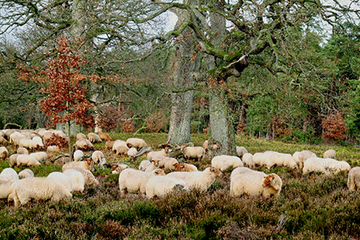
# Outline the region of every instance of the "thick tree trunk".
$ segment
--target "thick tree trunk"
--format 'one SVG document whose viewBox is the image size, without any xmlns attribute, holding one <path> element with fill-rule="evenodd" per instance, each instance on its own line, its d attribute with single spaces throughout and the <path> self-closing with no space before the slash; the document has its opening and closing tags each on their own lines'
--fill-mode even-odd
<svg viewBox="0 0 360 240">
<path fill-rule="evenodd" d="M 73 39 L 78 39 L 82 37 L 85 33 L 86 9 L 86 1 L 84 0 L 74 0 L 72 6 L 72 12 L 71 10 L 72 18 L 73 22 L 70 29 L 70 33 Z"/>
</svg>

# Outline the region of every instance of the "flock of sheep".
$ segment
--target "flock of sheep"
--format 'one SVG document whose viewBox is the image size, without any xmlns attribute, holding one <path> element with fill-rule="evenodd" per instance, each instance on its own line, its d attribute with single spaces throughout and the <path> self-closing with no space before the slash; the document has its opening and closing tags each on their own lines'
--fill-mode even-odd
<svg viewBox="0 0 360 240">
<path fill-rule="evenodd" d="M 67 139 L 66 135 L 60 130 L 48 130 L 44 129 L 32 130 L 0 130 L 0 143 L 4 145 L 11 144 L 17 148 L 16 153 L 10 155 L 6 147 L 0 147 L 0 156 L 3 161 L 9 160 L 9 168 L 5 168 L 0 174 L 0 199 L 6 199 L 10 202 L 14 201 L 15 207 L 25 204 L 32 200 L 49 200 L 57 202 L 63 199 L 70 199 L 74 191 L 82 192 L 86 186 L 98 186 L 99 182 L 93 174 L 94 166 L 104 167 L 110 165 L 113 173 L 119 173 L 119 187 L 121 196 L 125 197 L 128 193 L 139 194 L 148 198 L 162 197 L 170 193 L 195 189 L 206 191 L 213 183 L 226 169 L 233 169 L 230 176 L 230 195 L 236 197 L 244 195 L 254 197 L 275 198 L 279 196 L 283 184 L 280 177 L 274 173 L 267 174 L 253 169 L 257 166 L 263 166 L 269 169 L 275 167 L 287 167 L 292 170 L 299 169 L 305 174 L 319 172 L 329 175 L 345 171 L 349 172 L 348 177 L 348 185 L 350 192 L 360 187 L 360 167 L 351 168 L 347 162 L 335 160 L 335 150 L 329 150 L 325 152 L 323 158 L 317 157 L 315 153 L 305 150 L 291 154 L 268 151 L 252 155 L 243 147 L 236 147 L 237 156 L 222 155 L 211 158 L 211 166 L 199 171 L 195 165 L 189 163 L 188 160 L 193 159 L 200 162 L 206 156 L 208 149 L 208 141 L 204 142 L 203 146 L 189 146 L 185 144 L 173 148 L 180 151 L 186 162 L 179 162 L 177 158 L 171 156 L 171 148 L 165 147 L 159 151 L 153 151 L 142 138 L 130 138 L 125 141 L 121 140 L 112 140 L 107 133 L 99 133 L 77 134 L 73 161 L 64 163 L 62 167 L 62 172 L 52 172 L 46 177 L 35 177 L 31 169 L 27 168 L 18 173 L 12 167 L 17 166 L 24 166 L 28 167 L 39 166 L 43 162 L 49 161 L 48 153 L 61 151 L 57 145 L 49 146 L 45 149 L 44 143 L 54 135 Z M 93 143 L 106 141 L 105 146 L 118 156 L 128 156 L 133 159 L 146 153 L 146 159 L 141 162 L 138 169 L 130 168 L 124 163 L 109 164 L 102 151 L 94 149 Z M 83 151 L 92 151 L 91 157 L 87 157 Z M 214 149 L 220 146 L 210 146 Z"/>
</svg>

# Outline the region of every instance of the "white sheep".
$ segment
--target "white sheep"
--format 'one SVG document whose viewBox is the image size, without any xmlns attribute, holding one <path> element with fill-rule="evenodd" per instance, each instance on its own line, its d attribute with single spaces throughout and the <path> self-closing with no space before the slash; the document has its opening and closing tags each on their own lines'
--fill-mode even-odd
<svg viewBox="0 0 360 240">
<path fill-rule="evenodd" d="M 159 151 L 150 151 L 147 155 L 147 160 L 158 160 L 164 157 L 167 157 L 169 152 L 169 148 L 165 148 Z"/>
<path fill-rule="evenodd" d="M 12 168 L 5 168 L 5 170 L 4 168 L 0 174 L 0 177 L 5 178 L 7 178 L 13 181 L 19 180 L 19 178 L 17 172 Z"/>
<path fill-rule="evenodd" d="M 23 205 L 30 201 L 31 199 L 38 200 L 50 200 L 54 202 L 58 202 L 64 199 L 71 199 L 72 195 L 63 185 L 59 184 L 53 180 L 45 177 L 34 177 L 32 178 L 25 178 L 19 181 L 14 185 L 12 194 L 14 199 L 15 207 L 18 207 L 20 204 Z"/>
<path fill-rule="evenodd" d="M 159 166 L 160 160 L 151 160 L 149 165 L 146 166 L 145 170 L 142 171 L 151 172 L 154 170 L 159 168 Z M 140 171 L 142 168 L 140 169 L 140 165 L 139 168 Z M 143 160 L 146 161 L 148 160 Z"/>
<path fill-rule="evenodd" d="M 291 154 L 279 153 L 274 153 L 270 155 L 271 156 L 267 159 L 266 164 L 267 168 L 269 169 L 275 165 L 278 167 L 282 167 L 283 166 L 288 167 L 293 170 L 297 168 L 297 164 Z"/>
<path fill-rule="evenodd" d="M 85 187 L 85 179 L 82 173 L 79 171 L 75 169 L 68 169 L 62 172 L 67 175 L 70 179 L 72 187 L 72 191 L 75 192 L 73 191 L 79 192 L 83 192 Z"/>
<path fill-rule="evenodd" d="M 165 170 L 163 171 L 167 170 L 171 171 L 175 170 L 175 164 L 178 164 L 178 161 L 174 158 L 166 157 L 162 157 L 164 158 L 160 158 L 159 164 L 159 168 L 161 168 Z"/>
<path fill-rule="evenodd" d="M 118 163 L 114 164 L 111 168 L 112 174 L 116 174 L 119 173 L 125 169 L 128 168 L 128 165 L 121 163 Z"/>
<path fill-rule="evenodd" d="M 133 158 L 138 152 L 136 148 L 135 147 L 131 147 L 131 149 L 130 147 L 127 153 L 127 155 L 131 158 Z"/>
<path fill-rule="evenodd" d="M 197 159 L 195 160 L 200 161 L 204 158 L 205 154 L 205 150 L 204 148 L 200 146 L 190 147 L 186 147 L 186 144 L 183 144 L 181 147 L 182 152 L 185 158 L 186 159 L 188 160 L 193 159 Z"/>
<path fill-rule="evenodd" d="M 248 153 L 248 150 L 244 147 L 240 146 L 236 146 L 236 153 L 239 158 L 243 158 L 241 157 L 246 153 Z"/>
<path fill-rule="evenodd" d="M 75 142 L 75 149 L 79 149 L 85 151 L 89 151 L 94 149 L 94 147 L 92 143 L 87 139 L 80 139 Z"/>
<path fill-rule="evenodd" d="M 48 154 L 45 152 L 33 152 L 35 153 L 31 153 L 30 156 L 34 156 L 38 161 L 43 161 L 47 159 L 48 158 Z"/>
<path fill-rule="evenodd" d="M 167 176 L 172 177 L 183 179 L 187 184 L 190 189 L 194 188 L 199 190 L 202 191 L 206 191 L 212 184 L 215 181 L 216 177 L 220 177 L 222 174 L 220 170 L 216 168 L 212 167 L 208 167 L 204 171 L 188 172 L 172 172 L 167 174 Z"/>
<path fill-rule="evenodd" d="M 294 152 L 293 157 L 299 168 L 300 169 L 302 169 L 305 161 L 309 158 L 312 157 L 317 157 L 316 154 L 308 150 L 303 150 L 299 152 Z"/>
<path fill-rule="evenodd" d="M 6 199 L 8 198 L 12 191 L 12 187 L 14 183 L 15 182 L 20 181 L 18 180 L 13 180 L 6 177 L 0 177 L 0 199 Z"/>
<path fill-rule="evenodd" d="M 96 134 L 91 132 L 87 134 L 87 137 L 91 143 L 98 143 L 102 142 L 101 138 Z"/>
<path fill-rule="evenodd" d="M 17 162 L 17 156 L 20 154 L 12 154 L 11 156 L 10 154 L 9 161 L 9 165 L 11 168 L 15 166 L 16 166 Z"/>
<path fill-rule="evenodd" d="M 60 184 L 61 184 L 70 192 L 72 192 L 72 184 L 69 176 L 61 172 L 52 172 L 46 177 L 49 178 Z"/>
<path fill-rule="evenodd" d="M 85 139 L 87 139 L 86 135 L 83 133 L 77 133 L 76 138 L 76 140 Z"/>
<path fill-rule="evenodd" d="M 349 191 L 355 191 L 356 189 L 359 190 L 360 188 L 360 167 L 354 167 L 352 168 L 351 168 L 348 174 L 347 186 L 348 186 Z"/>
<path fill-rule="evenodd" d="M 35 156 L 30 155 L 26 155 L 18 154 L 16 158 L 16 164 L 18 167 L 23 166 L 28 166 L 26 167 L 35 166 L 40 166 L 41 164 L 35 157 Z"/>
<path fill-rule="evenodd" d="M 18 175 L 19 179 L 21 179 L 29 177 L 34 177 L 34 174 L 32 170 L 27 168 L 25 169 L 21 171 L 20 171 Z"/>
<path fill-rule="evenodd" d="M 255 153 L 253 156 L 253 161 L 254 161 L 256 165 L 261 166 L 265 166 L 267 165 L 267 161 L 269 161 L 269 157 L 270 158 L 272 154 L 277 153 L 273 151 L 266 151 L 262 153 Z"/>
<path fill-rule="evenodd" d="M 93 170 L 94 164 L 91 158 L 89 158 L 84 161 L 70 162 L 65 163 L 62 168 L 62 170 L 63 172 L 68 169 L 77 168 L 82 168 L 88 170 Z"/>
<path fill-rule="evenodd" d="M 149 179 L 153 176 L 159 175 L 160 176 L 165 175 L 164 171 L 160 169 L 157 169 L 152 172 L 145 172 L 140 170 L 132 169 L 129 168 L 122 171 L 119 176 L 119 187 L 121 195 L 122 196 L 126 196 L 127 193 L 138 193 L 138 191 L 142 197 L 146 192 L 146 184 Z"/>
<path fill-rule="evenodd" d="M 0 146 L 0 159 L 3 161 L 6 159 L 9 154 L 9 153 L 6 147 L 2 146 L 1 148 Z"/>
<path fill-rule="evenodd" d="M 145 171 L 148 167 L 152 164 L 150 160 L 144 160 L 140 163 L 139 168 L 139 170 Z M 156 161 L 159 162 L 159 160 Z"/>
<path fill-rule="evenodd" d="M 43 141 L 41 137 L 37 136 L 36 136 L 32 138 L 30 148 L 33 149 L 39 149 L 44 147 Z"/>
<path fill-rule="evenodd" d="M 28 155 L 29 153 L 27 149 L 23 147 L 18 147 L 17 152 L 15 153 L 20 154 L 24 154 Z"/>
<path fill-rule="evenodd" d="M 335 150 L 332 149 L 328 149 L 330 150 L 325 151 L 323 155 L 323 158 L 330 158 L 335 159 L 336 155 L 336 154 Z"/>
<path fill-rule="evenodd" d="M 304 162 L 303 173 L 303 175 L 310 173 L 317 172 L 323 173 L 327 175 L 337 174 L 341 171 L 349 171 L 351 168 L 349 164 L 347 162 L 343 161 L 338 161 L 334 159 L 328 158 L 311 157 Z"/>
<path fill-rule="evenodd" d="M 126 141 L 127 145 L 129 148 L 133 147 L 137 149 L 138 150 L 144 147 L 147 147 L 146 141 L 140 138 L 128 138 Z"/>
<path fill-rule="evenodd" d="M 253 155 L 250 153 L 246 153 L 242 156 L 242 160 L 243 164 L 251 168 L 255 168 L 256 165 L 253 159 Z"/>
<path fill-rule="evenodd" d="M 49 152 L 60 152 L 60 150 L 59 146 L 55 145 L 50 145 L 52 146 L 48 146 L 46 151 Z"/>
<path fill-rule="evenodd" d="M 112 150 L 115 154 L 120 155 L 118 156 L 126 155 L 129 149 L 125 141 L 121 140 L 116 140 L 113 145 Z"/>
<path fill-rule="evenodd" d="M 82 150 L 76 150 L 73 155 L 74 162 L 75 161 L 81 161 L 84 156 L 84 154 Z"/>
<path fill-rule="evenodd" d="M 233 175 L 230 182 L 230 195 L 235 197 L 243 195 L 243 194 L 256 197 L 262 196 L 265 198 L 269 198 L 273 195 L 276 199 L 279 195 L 282 187 L 282 181 L 280 177 L 276 174 L 272 173 L 267 175 L 263 172 L 256 171 L 254 170 L 248 169 Z"/>
<path fill-rule="evenodd" d="M 157 197 L 163 197 L 170 193 L 173 193 L 179 191 L 188 191 L 189 189 L 185 181 L 181 179 L 167 176 L 153 176 L 147 181 L 146 188 L 146 197 L 150 199 L 156 196 Z"/>
<path fill-rule="evenodd" d="M 104 152 L 102 152 L 98 150 L 97 150 L 93 152 L 91 158 L 93 161 L 95 165 L 99 165 L 99 166 L 103 167 L 103 165 L 107 163 L 107 161 L 103 153 Z"/>
<path fill-rule="evenodd" d="M 76 170 L 80 172 L 83 176 L 85 180 L 85 186 L 96 187 L 99 185 L 99 182 L 92 173 L 91 171 L 81 168 L 74 168 L 74 170 Z"/>
<path fill-rule="evenodd" d="M 178 163 L 174 164 L 175 169 L 173 170 L 175 171 L 182 171 L 187 172 L 198 171 L 197 167 L 195 165 L 186 163 Z"/>
<path fill-rule="evenodd" d="M 253 170 L 247 167 L 238 167 L 234 169 L 233 169 L 232 173 L 231 171 L 230 179 L 235 178 L 233 177 L 244 172 L 249 171 L 251 172 Z"/>
<path fill-rule="evenodd" d="M 220 156 L 215 156 L 211 161 L 211 166 L 219 169 L 222 171 L 223 171 L 231 167 L 234 168 L 243 166 L 243 164 L 240 158 L 236 156 L 224 155 L 218 155 Z"/>
</svg>

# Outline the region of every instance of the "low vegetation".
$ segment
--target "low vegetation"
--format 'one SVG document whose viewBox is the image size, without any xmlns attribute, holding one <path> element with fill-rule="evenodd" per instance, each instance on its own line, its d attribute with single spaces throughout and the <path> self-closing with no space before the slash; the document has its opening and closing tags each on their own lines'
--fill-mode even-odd
<svg viewBox="0 0 360 240">
<path fill-rule="evenodd" d="M 151 200 L 134 195 L 130 195 L 125 198 L 119 197 L 118 174 L 111 174 L 109 169 L 97 169 L 94 173 L 101 183 L 99 188 L 88 188 L 82 193 L 75 193 L 71 200 L 58 203 L 31 203 L 16 209 L 5 201 L 0 201 L 0 239 L 7 239 L 120 239 L 124 238 L 157 239 L 210 239 L 259 239 L 268 238 L 287 239 L 291 238 L 304 239 L 346 239 L 355 238 L 360 235 L 360 201 L 358 192 L 349 193 L 346 186 L 347 172 L 332 177 L 316 174 L 304 177 L 299 170 L 291 171 L 286 168 L 274 168 L 270 170 L 260 168 L 256 168 L 267 173 L 274 172 L 283 179 L 283 187 L 278 200 L 235 198 L 229 196 L 230 170 L 226 171 L 212 186 L 207 192 L 193 191 Z M 329 148 L 336 149 L 338 160 L 346 160 L 353 167 L 359 165 L 360 153 L 357 147 L 350 146 L 306 145 L 292 144 L 251 138 L 237 137 L 237 144 L 245 147 L 252 153 L 268 150 L 290 153 L 307 148 L 320 156 Z M 132 162 L 129 158 L 118 158 L 109 151 L 104 151 L 104 143 L 97 143 L 94 148 L 103 150 L 110 162 L 122 161 L 136 169 L 144 156 Z M 135 137 L 141 137 L 153 148 L 166 141 L 167 134 L 140 134 Z M 53 171 L 60 171 L 62 167 L 51 163 L 32 168 L 36 176 L 45 176 Z M 201 145 L 207 137 L 205 134 L 196 134 L 191 137 L 195 145 Z M 190 161 L 201 170 L 210 165 L 210 160 L 206 158 L 201 162 Z M 133 134 L 112 134 L 114 139 L 126 139 Z M 0 171 L 8 165 L 8 161 L 0 162 Z M 14 168 L 19 172 L 22 168 Z M 10 153 L 15 150 L 10 148 Z"/>
</svg>

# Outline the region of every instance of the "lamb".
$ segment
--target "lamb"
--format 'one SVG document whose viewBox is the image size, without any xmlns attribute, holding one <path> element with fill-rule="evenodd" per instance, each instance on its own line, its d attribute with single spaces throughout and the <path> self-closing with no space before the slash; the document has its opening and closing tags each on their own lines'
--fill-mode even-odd
<svg viewBox="0 0 360 240">
<path fill-rule="evenodd" d="M 73 155 L 74 162 L 75 161 L 81 161 L 84 156 L 84 154 L 82 150 L 76 150 Z"/>
<path fill-rule="evenodd" d="M 348 176 L 347 185 L 350 192 L 357 190 L 355 189 L 359 190 L 360 188 L 360 167 L 354 167 L 352 168 L 351 168 L 348 174 Z"/>
<path fill-rule="evenodd" d="M 257 197 L 262 196 L 265 198 L 269 198 L 273 196 L 276 198 L 279 196 L 282 186 L 282 180 L 277 174 L 273 173 L 267 175 L 265 173 L 249 169 L 237 174 L 236 174 L 231 177 L 230 188 L 230 195 L 235 197 L 245 194 L 245 195 Z"/>
<path fill-rule="evenodd" d="M 349 171 L 351 168 L 349 164 L 347 162 L 343 161 L 339 161 L 329 158 L 328 158 L 311 157 L 304 162 L 303 175 L 310 173 L 316 172 L 320 172 L 325 174 L 328 175 L 337 174 L 342 171 Z"/>
<path fill-rule="evenodd" d="M 79 171 L 75 169 L 68 169 L 62 172 L 67 175 L 70 179 L 73 193 L 74 191 L 79 192 L 83 192 L 83 191 L 85 187 L 85 179 L 82 173 Z"/>
<path fill-rule="evenodd" d="M 178 161 L 174 158 L 167 157 L 163 157 L 161 158 L 160 159 L 159 164 L 159 168 L 163 168 L 165 172 L 165 170 L 167 170 L 171 171 L 175 170 L 175 164 L 178 164 Z"/>
<path fill-rule="evenodd" d="M 113 145 L 112 150 L 114 153 L 120 156 L 122 155 L 126 155 L 129 149 L 125 141 L 121 140 L 116 140 Z"/>
<path fill-rule="evenodd" d="M 275 165 L 278 167 L 279 167 L 283 166 L 288 167 L 293 170 L 297 168 L 297 164 L 291 154 L 279 153 L 274 153 L 270 155 L 271 156 L 267 159 L 266 164 L 267 168 L 269 169 Z"/>
<path fill-rule="evenodd" d="M 135 193 L 139 192 L 142 197 L 146 192 L 146 184 L 149 179 L 154 176 L 164 176 L 165 174 L 163 170 L 159 169 L 154 170 L 151 172 L 145 172 L 140 170 L 132 169 L 129 168 L 122 171 L 119 176 L 119 187 L 121 194 L 121 196 L 126 196 L 127 193 Z"/>
<path fill-rule="evenodd" d="M 241 157 L 246 153 L 248 153 L 248 150 L 244 147 L 240 146 L 236 146 L 236 153 L 239 158 L 243 158 Z"/>
<path fill-rule="evenodd" d="M 197 167 L 195 165 L 186 163 L 176 163 L 175 165 L 174 163 L 175 171 L 182 171 L 187 172 L 198 171 Z"/>
<path fill-rule="evenodd" d="M 303 150 L 300 152 L 295 152 L 293 155 L 293 157 L 299 168 L 300 169 L 302 169 L 305 161 L 309 158 L 312 157 L 317 157 L 316 154 L 308 150 Z"/>
<path fill-rule="evenodd" d="M 31 199 L 38 200 L 50 200 L 54 202 L 58 202 L 64 199 L 71 199 L 72 195 L 63 185 L 59 184 L 53 180 L 45 177 L 35 177 L 31 178 L 26 178 L 19 181 L 15 184 L 13 190 L 12 194 L 14 199 L 15 207 L 18 207 L 20 204 L 23 205 L 30 201 Z"/>
<path fill-rule="evenodd" d="M 34 177 L 34 174 L 32 170 L 27 168 L 25 169 L 21 171 L 20 171 L 18 175 L 19 179 L 21 179 L 29 177 Z"/>
<path fill-rule="evenodd" d="M 23 147 L 18 147 L 17 152 L 15 153 L 20 154 L 24 154 L 28 155 L 29 153 L 27 149 Z"/>
<path fill-rule="evenodd" d="M 170 193 L 171 193 L 183 190 L 188 191 L 189 189 L 185 181 L 181 179 L 165 176 L 155 176 L 150 178 L 147 182 L 146 187 L 146 197 L 150 199 L 156 196 L 157 197 L 163 197 Z"/>
<path fill-rule="evenodd" d="M 256 165 L 253 159 L 253 155 L 250 153 L 246 153 L 242 156 L 242 160 L 243 164 L 251 168 L 255 168 Z"/>
<path fill-rule="evenodd" d="M 33 152 L 35 153 L 31 153 L 30 156 L 34 156 L 38 161 L 43 161 L 47 159 L 48 158 L 48 154 L 45 152 Z"/>
<path fill-rule="evenodd" d="M 6 147 L 2 146 L 1 148 L 0 146 L 0 157 L 3 162 L 7 157 L 9 154 L 9 153 Z"/>
<path fill-rule="evenodd" d="M 75 142 L 75 149 L 79 149 L 85 151 L 93 150 L 94 148 L 93 144 L 87 139 L 80 139 Z"/>
<path fill-rule="evenodd" d="M 330 150 L 325 151 L 323 155 L 323 158 L 330 158 L 335 159 L 336 155 L 336 154 L 335 150 L 332 149 L 328 149 Z"/>
<path fill-rule="evenodd" d="M 128 168 L 128 165 L 121 163 L 118 163 L 114 164 L 111 168 L 112 174 L 116 174 L 121 172 L 125 169 Z"/>
<path fill-rule="evenodd" d="M 147 154 L 147 160 L 156 160 L 156 159 L 158 160 L 164 157 L 167 157 L 168 156 L 169 148 L 165 147 L 167 148 L 165 148 L 160 151 L 152 151 Z"/>
<path fill-rule="evenodd" d="M 89 158 L 84 161 L 70 162 L 65 163 L 62 168 L 62 170 L 63 172 L 68 169 L 77 168 L 81 168 L 92 171 L 93 169 L 94 164 L 91 158 Z"/>
<path fill-rule="evenodd" d="M 76 140 L 85 139 L 87 139 L 86 135 L 82 133 L 77 133 L 76 138 Z"/>
<path fill-rule="evenodd" d="M 16 158 L 16 164 L 18 167 L 23 166 L 28 166 L 26 167 L 35 166 L 40 166 L 41 164 L 35 157 L 35 156 L 30 155 L 26 155 L 18 154 Z M 12 167 L 11 165 L 10 167 Z"/>
<path fill-rule="evenodd" d="M 7 178 L 12 181 L 16 181 L 20 179 L 19 178 L 17 172 L 12 168 L 5 168 L 5 170 L 4 168 L 0 174 L 0 177 L 3 178 Z"/>
<path fill-rule="evenodd" d="M 222 174 L 219 169 L 213 167 L 209 167 L 204 170 L 205 171 L 189 172 L 172 172 L 167 174 L 167 176 L 172 177 L 183 179 L 187 184 L 190 189 L 195 188 L 201 191 L 206 191 L 212 184 L 215 181 L 216 177 L 220 177 Z"/>
<path fill-rule="evenodd" d="M 52 145 L 47 147 L 47 152 L 60 152 L 60 150 L 59 146 L 55 145 Z"/>
<path fill-rule="evenodd" d="M 112 139 L 109 134 L 101 132 L 98 133 L 98 134 L 101 140 L 107 141 L 111 141 Z"/>
<path fill-rule="evenodd" d="M 72 192 L 72 184 L 69 176 L 61 172 L 52 172 L 46 177 L 49 178 L 60 184 L 61 184 L 70 192 Z"/>
<path fill-rule="evenodd" d="M 137 149 L 138 150 L 144 147 L 147 147 L 146 141 L 140 138 L 128 138 L 126 141 L 126 143 L 129 148 L 133 147 Z"/>
<path fill-rule="evenodd" d="M 219 156 L 215 156 L 211 161 L 211 166 L 217 168 L 221 170 L 219 171 L 223 171 L 231 167 L 234 168 L 243 166 L 243 164 L 239 157 L 235 156 L 225 155 L 221 155 Z"/>
<path fill-rule="evenodd" d="M 200 146 L 192 147 L 186 147 L 186 144 L 183 144 L 181 147 L 181 149 L 185 158 L 185 159 L 189 160 L 192 159 L 196 159 L 197 161 L 201 161 L 205 155 L 205 150 L 204 148 Z"/>
<path fill-rule="evenodd" d="M 98 143 L 102 142 L 101 138 L 96 134 L 91 132 L 89 133 L 88 133 L 87 137 L 91 143 Z"/>
</svg>

